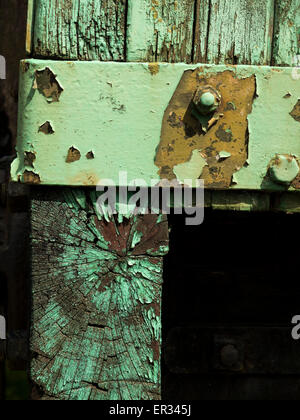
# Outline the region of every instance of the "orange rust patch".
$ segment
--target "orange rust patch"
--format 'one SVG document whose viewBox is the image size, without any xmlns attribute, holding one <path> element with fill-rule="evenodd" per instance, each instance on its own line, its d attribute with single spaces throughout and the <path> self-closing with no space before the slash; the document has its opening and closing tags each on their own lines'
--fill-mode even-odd
<svg viewBox="0 0 300 420">
<path fill-rule="evenodd" d="M 176 178 L 173 170 L 174 166 L 189 161 L 191 155 L 194 150 L 201 150 L 208 164 L 204 169 L 201 177 L 205 182 L 206 187 L 213 188 L 228 188 L 231 184 L 233 174 L 245 165 L 248 155 L 248 116 L 252 110 L 252 105 L 256 92 L 256 81 L 254 75 L 248 78 L 240 79 L 230 70 L 204 77 L 200 74 L 201 68 L 185 72 L 164 114 L 161 135 L 161 140 L 154 163 L 160 168 L 159 173 L 161 178 L 171 180 Z M 222 98 L 221 103 L 217 111 L 208 118 L 206 129 L 199 120 L 192 115 L 193 109 L 192 99 L 197 88 L 203 85 L 210 85 L 220 93 Z M 224 161 L 218 159 L 218 153 L 225 150 L 232 156 Z"/>
</svg>

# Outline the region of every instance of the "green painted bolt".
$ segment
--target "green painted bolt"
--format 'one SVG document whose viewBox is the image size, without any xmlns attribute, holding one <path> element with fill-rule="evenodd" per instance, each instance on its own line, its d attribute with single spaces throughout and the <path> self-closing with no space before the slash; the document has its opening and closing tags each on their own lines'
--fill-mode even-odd
<svg viewBox="0 0 300 420">
<path fill-rule="evenodd" d="M 215 97 L 212 93 L 208 92 L 207 92 L 203 94 L 200 99 L 201 104 L 206 107 L 212 107 L 215 103 Z"/>
<path fill-rule="evenodd" d="M 299 173 L 299 166 L 297 160 L 293 156 L 287 155 L 277 155 L 271 164 L 270 169 L 270 174 L 273 181 L 282 184 L 289 184 L 296 178 Z"/>
<path fill-rule="evenodd" d="M 220 94 L 213 88 L 209 86 L 205 86 L 203 87 L 199 87 L 195 93 L 193 100 L 194 107 L 196 108 L 196 112 L 197 112 L 201 115 L 207 115 L 214 112 L 218 108 L 220 104 L 221 98 Z"/>
</svg>

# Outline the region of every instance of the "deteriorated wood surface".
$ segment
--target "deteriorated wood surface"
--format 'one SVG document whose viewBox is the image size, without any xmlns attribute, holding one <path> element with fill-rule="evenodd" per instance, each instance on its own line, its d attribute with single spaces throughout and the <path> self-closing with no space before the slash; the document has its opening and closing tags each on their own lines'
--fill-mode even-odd
<svg viewBox="0 0 300 420">
<path fill-rule="evenodd" d="M 64 59 L 83 60 L 122 61 L 124 57 L 125 41 L 125 32 L 126 0 L 90 0 L 86 1 L 74 0 L 39 0 L 36 4 L 35 9 L 33 51 L 35 56 L 47 57 Z"/>
<path fill-rule="evenodd" d="M 206 2 L 199 0 L 197 6 L 198 12 L 196 26 L 195 53 L 194 62 L 206 62 L 220 64 L 246 64 L 261 65 L 270 63 L 273 31 L 274 0 L 240 0 L 236 1 L 228 0 L 210 0 L 209 10 L 207 19 L 207 14 L 208 6 Z M 208 28 L 206 33 L 203 24 L 206 20 L 208 24 Z"/>
<path fill-rule="evenodd" d="M 127 57 L 126 61 L 165 62 L 183 62 L 190 63 L 192 59 L 193 31 L 195 0 L 129 0 L 128 5 Z"/>
<path fill-rule="evenodd" d="M 40 0 L 35 7 L 33 46 L 33 56 L 38 57 L 47 57 L 63 59 L 86 60 L 123 61 L 126 54 L 126 61 L 167 62 L 180 62 L 244 64 L 262 65 L 267 64 L 296 65 L 295 58 L 299 51 L 300 0 L 279 1 L 275 0 L 241 0 L 237 1 L 225 0 L 127 0 L 90 0 L 86 2 L 55 0 Z"/>
<path fill-rule="evenodd" d="M 210 0 L 197 0 L 196 6 L 195 23 L 194 43 L 193 60 L 196 63 L 207 63 L 207 54 L 209 34 L 210 14 Z"/>
<path fill-rule="evenodd" d="M 274 40 L 273 63 L 276 65 L 291 66 L 295 66 L 299 65 L 296 56 L 300 54 L 300 0 L 277 0 L 276 5 Z"/>
<path fill-rule="evenodd" d="M 160 353 L 161 331 L 160 312 L 163 256 L 167 252 L 168 236 L 167 220 L 160 216 L 150 215 L 135 217 L 122 223 L 99 221 L 93 209 L 95 203 L 84 190 L 67 189 L 63 192 L 34 192 L 32 207 L 32 321 L 31 350 L 34 355 L 31 365 L 31 379 L 41 390 L 41 399 L 85 400 L 105 399 L 138 400 L 160 398 Z"/>
</svg>

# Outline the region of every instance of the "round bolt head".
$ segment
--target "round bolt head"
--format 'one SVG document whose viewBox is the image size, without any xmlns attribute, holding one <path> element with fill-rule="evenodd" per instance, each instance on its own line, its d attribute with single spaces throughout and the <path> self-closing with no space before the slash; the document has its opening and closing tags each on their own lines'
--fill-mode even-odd
<svg viewBox="0 0 300 420">
<path fill-rule="evenodd" d="M 194 95 L 193 99 L 193 103 L 195 108 L 198 113 L 203 115 L 207 115 L 214 112 L 219 107 L 221 100 L 221 96 L 213 87 L 209 86 L 203 86 L 198 88 Z"/>
<path fill-rule="evenodd" d="M 270 174 L 272 179 L 276 182 L 282 184 L 289 184 L 296 178 L 300 171 L 298 163 L 294 156 L 286 155 L 277 155 L 273 162 L 271 163 L 270 170 Z"/>
<path fill-rule="evenodd" d="M 206 107 L 212 107 L 215 103 L 215 97 L 211 92 L 207 92 L 203 94 L 200 99 L 201 104 Z"/>
</svg>

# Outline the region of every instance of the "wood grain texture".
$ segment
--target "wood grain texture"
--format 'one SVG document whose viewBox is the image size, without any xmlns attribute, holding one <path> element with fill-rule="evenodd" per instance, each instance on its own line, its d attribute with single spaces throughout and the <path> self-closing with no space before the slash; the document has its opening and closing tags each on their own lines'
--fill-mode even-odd
<svg viewBox="0 0 300 420">
<path fill-rule="evenodd" d="M 165 62 L 191 62 L 193 46 L 193 30 L 194 18 L 195 0 L 128 0 L 128 7 L 127 53 L 126 61 Z"/>
<path fill-rule="evenodd" d="M 33 54 L 36 56 L 76 60 L 100 60 L 107 61 L 111 60 L 120 61 L 124 60 L 125 37 L 126 0 L 39 0 L 35 6 L 35 17 Z"/>
<path fill-rule="evenodd" d="M 260 0 L 240 0 L 236 1 L 226 0 L 210 0 L 209 3 L 198 0 L 197 9 L 196 35 L 195 44 L 195 51 L 194 62 L 201 62 L 235 64 L 248 64 L 259 65 L 270 64 L 271 57 L 273 30 L 274 8 L 274 0 L 267 0 L 263 2 Z M 206 22 L 208 23 L 208 32 L 204 31 Z"/>
<path fill-rule="evenodd" d="M 291 66 L 295 66 L 299 65 L 297 58 L 300 54 L 300 0 L 276 0 L 275 27 L 274 39 L 273 62 L 276 65 Z"/>
<path fill-rule="evenodd" d="M 161 334 L 160 311 L 162 276 L 162 257 L 167 252 L 168 228 L 166 219 L 152 215 L 133 218 L 122 223 L 99 221 L 94 211 L 95 201 L 83 190 L 66 189 L 62 192 L 35 193 L 32 205 L 32 283 L 33 305 L 31 347 L 34 357 L 31 364 L 31 378 L 40 390 L 42 399 L 82 400 L 107 400 L 155 399 L 160 398 L 160 352 Z"/>
</svg>

